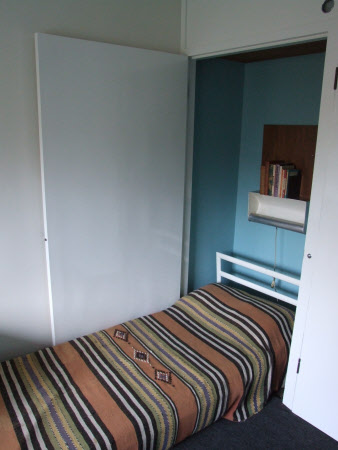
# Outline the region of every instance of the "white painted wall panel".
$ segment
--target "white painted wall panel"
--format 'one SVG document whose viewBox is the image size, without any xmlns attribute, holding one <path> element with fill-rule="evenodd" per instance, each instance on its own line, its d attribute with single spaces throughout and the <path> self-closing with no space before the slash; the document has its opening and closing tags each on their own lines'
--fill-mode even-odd
<svg viewBox="0 0 338 450">
<path fill-rule="evenodd" d="M 48 35 L 37 35 L 38 62 L 44 177 L 52 298 L 55 323 L 56 343 L 145 314 L 157 311 L 171 304 L 179 297 L 182 243 L 186 118 L 187 60 L 184 56 Z"/>
<path fill-rule="evenodd" d="M 322 1 L 314 0 L 254 0 L 250 1 L 244 0 L 238 0 L 234 1 L 226 0 L 183 0 L 182 35 L 181 39 L 182 50 L 190 56 L 205 55 L 245 47 L 272 44 L 277 41 L 286 41 L 291 38 L 297 37 L 302 39 L 314 34 L 320 34 L 327 30 L 330 22 L 338 17 L 337 7 L 329 14 L 324 14 L 321 10 Z"/>
<path fill-rule="evenodd" d="M 10 0 L 0 2 L 0 202 L 1 210 L 0 261 L 0 360 L 35 350 L 51 344 L 51 333 L 44 252 L 38 125 L 34 44 L 34 32 L 41 32 L 178 53 L 180 48 L 180 0 L 148 0 L 144 2 L 136 0 Z"/>
</svg>

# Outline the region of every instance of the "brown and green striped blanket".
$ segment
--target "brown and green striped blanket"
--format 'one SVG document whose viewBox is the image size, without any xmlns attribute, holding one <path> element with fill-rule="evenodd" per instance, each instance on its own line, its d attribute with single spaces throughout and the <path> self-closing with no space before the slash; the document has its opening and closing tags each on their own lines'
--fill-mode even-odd
<svg viewBox="0 0 338 450">
<path fill-rule="evenodd" d="M 260 411 L 271 393 L 278 390 L 281 386 L 286 370 L 294 316 L 293 312 L 267 300 L 261 300 L 237 290 L 218 284 L 210 284 L 183 297 L 168 309 L 31 354 L 0 363 L 0 449 L 28 448 L 107 449 L 166 449 L 222 417 L 240 422 Z"/>
</svg>

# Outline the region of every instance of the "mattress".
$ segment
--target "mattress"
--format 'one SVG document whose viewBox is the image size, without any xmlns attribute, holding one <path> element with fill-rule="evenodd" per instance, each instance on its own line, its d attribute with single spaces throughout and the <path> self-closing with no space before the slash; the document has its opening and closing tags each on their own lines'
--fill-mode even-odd
<svg viewBox="0 0 338 450">
<path fill-rule="evenodd" d="M 279 390 L 285 377 L 292 332 L 294 312 L 280 305 L 220 284 L 210 284 L 183 297 L 167 310 L 146 316 L 49 348 L 1 363 L 0 368 L 0 448 L 7 449 L 25 448 L 118 449 L 167 449 L 222 417 L 241 422 L 261 410 L 272 393 Z"/>
</svg>

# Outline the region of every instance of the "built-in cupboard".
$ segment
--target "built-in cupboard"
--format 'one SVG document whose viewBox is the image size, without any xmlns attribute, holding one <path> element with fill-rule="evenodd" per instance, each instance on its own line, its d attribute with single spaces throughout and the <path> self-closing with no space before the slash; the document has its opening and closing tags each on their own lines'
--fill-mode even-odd
<svg viewBox="0 0 338 450">
<path fill-rule="evenodd" d="M 325 58 L 314 171 L 307 229 L 302 257 L 302 273 L 297 310 L 283 401 L 294 412 L 334 438 L 338 440 L 336 406 L 338 402 L 338 392 L 336 378 L 337 369 L 338 335 L 337 318 L 338 312 L 336 288 L 338 242 L 336 238 L 338 222 L 337 196 L 338 184 L 336 173 L 338 165 L 338 133 L 337 129 L 338 117 L 337 75 L 338 71 L 338 13 L 337 6 L 329 13 L 322 13 L 322 2 L 307 0 L 279 2 L 275 1 L 239 1 L 234 5 L 227 2 L 197 2 L 190 0 L 183 0 L 183 33 L 182 42 L 187 54 L 196 58 L 244 51 L 306 41 L 327 37 L 327 45 Z M 306 73 L 304 83 L 310 74 Z"/>
<path fill-rule="evenodd" d="M 191 225 L 189 269 L 189 289 L 196 288 L 215 279 L 214 260 L 215 251 L 227 252 L 272 267 L 276 264 L 279 269 L 300 275 L 304 249 L 305 235 L 300 233 L 248 221 L 248 192 L 259 190 L 262 159 L 264 125 L 318 125 L 325 52 L 325 42 L 318 47 L 318 53 L 292 56 L 293 46 L 279 58 L 270 52 L 265 60 L 264 55 L 251 62 L 249 56 L 241 55 L 240 61 L 222 57 L 198 60 L 196 64 L 196 85 Z M 308 52 L 313 47 L 305 45 L 303 52 Z"/>
</svg>

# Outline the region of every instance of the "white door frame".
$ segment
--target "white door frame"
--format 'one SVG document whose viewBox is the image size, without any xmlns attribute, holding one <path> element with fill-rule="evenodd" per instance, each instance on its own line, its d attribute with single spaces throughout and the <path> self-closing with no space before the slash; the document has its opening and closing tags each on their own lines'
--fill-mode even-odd
<svg viewBox="0 0 338 450">
<path fill-rule="evenodd" d="M 315 213 L 321 209 L 322 202 L 323 186 L 319 179 L 325 174 L 327 159 L 325 149 L 327 138 L 327 121 L 332 107 L 328 99 L 332 96 L 331 83 L 334 61 L 330 47 L 330 54 L 326 53 L 318 130 L 318 134 L 311 199 L 305 245 L 300 288 L 299 291 L 297 311 L 287 373 L 285 391 L 283 402 L 292 410 L 297 380 L 297 366 L 301 351 L 311 288 L 311 280 L 314 268 L 306 254 L 315 254 L 316 245 L 319 245 L 317 231 L 319 227 L 320 214 Z M 194 60 L 198 60 L 213 56 L 219 56 L 236 53 L 318 40 L 326 37 L 329 43 L 330 30 L 334 30 L 335 22 L 331 21 L 325 24 L 325 28 L 315 33 L 301 36 L 295 31 L 294 36 L 290 38 L 266 42 L 259 42 L 240 47 L 226 49 L 217 52 L 190 56 Z M 193 138 L 194 129 L 192 125 L 188 129 L 188 152 L 186 172 L 190 175 L 186 180 L 186 187 L 190 182 L 190 188 L 185 187 L 188 194 L 185 198 L 185 229 L 183 245 L 182 276 L 182 292 L 186 294 L 189 259 L 189 238 L 191 201 L 191 197 Z M 190 74 L 189 81 L 192 93 L 195 88 L 195 69 Z M 184 20 L 182 20 L 182 37 L 184 32 Z M 189 108 L 194 107 L 194 102 L 189 102 Z M 182 38 L 182 48 L 184 48 L 184 38 Z M 190 120 L 193 115 L 189 109 Z M 183 4 L 183 15 L 185 13 Z"/>
</svg>

